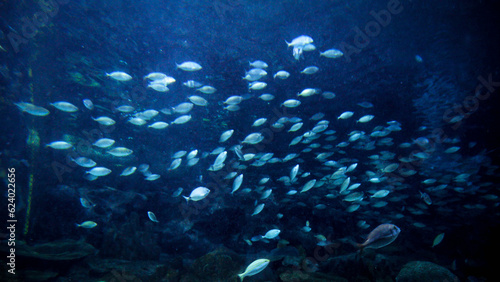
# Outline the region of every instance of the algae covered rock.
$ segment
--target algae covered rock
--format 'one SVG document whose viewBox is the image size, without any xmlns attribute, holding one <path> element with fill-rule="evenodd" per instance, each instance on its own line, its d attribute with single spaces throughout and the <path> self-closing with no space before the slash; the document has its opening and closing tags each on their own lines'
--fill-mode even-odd
<svg viewBox="0 0 500 282">
<path fill-rule="evenodd" d="M 401 270 L 396 278 L 396 282 L 409 282 L 426 281 L 430 282 L 437 281 L 446 281 L 450 282 L 455 281 L 459 281 L 458 277 L 454 275 L 451 271 L 443 267 L 433 263 L 424 261 L 413 261 L 406 264 Z"/>
<path fill-rule="evenodd" d="M 242 262 L 235 253 L 223 248 L 220 248 L 201 257 L 195 260 L 192 266 L 193 273 L 199 278 L 203 281 L 238 281 L 237 273 L 241 268 Z"/>
<path fill-rule="evenodd" d="M 73 260 L 82 258 L 92 254 L 95 254 L 97 250 L 91 245 L 83 241 L 67 240 L 60 240 L 47 243 L 30 246 L 23 241 L 18 241 L 17 246 L 16 253 L 20 256 L 42 259 L 43 260 L 60 261 Z"/>
</svg>

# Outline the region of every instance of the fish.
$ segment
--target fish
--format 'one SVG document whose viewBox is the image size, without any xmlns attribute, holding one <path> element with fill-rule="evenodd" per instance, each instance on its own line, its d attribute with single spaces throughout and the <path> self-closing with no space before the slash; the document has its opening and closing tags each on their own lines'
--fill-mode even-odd
<svg viewBox="0 0 500 282">
<path fill-rule="evenodd" d="M 159 72 L 152 72 L 145 76 L 144 75 L 144 79 L 155 80 L 161 80 L 167 77 L 167 75 L 163 73 Z"/>
<path fill-rule="evenodd" d="M 94 167 L 94 168 L 86 172 L 87 173 L 96 176 L 105 176 L 111 173 L 112 171 L 109 169 L 105 167 Z"/>
<path fill-rule="evenodd" d="M 160 122 L 156 122 L 148 126 L 149 128 L 158 129 L 164 129 L 170 125 L 168 123 L 159 121 Z"/>
<path fill-rule="evenodd" d="M 189 80 L 185 82 L 184 81 L 183 85 L 189 88 L 198 88 L 202 86 L 203 85 L 199 82 L 193 80 Z"/>
<path fill-rule="evenodd" d="M 189 113 L 187 112 L 191 111 L 194 106 L 194 104 L 189 102 L 183 102 L 174 107 L 172 107 L 172 109 L 175 113 L 184 114 Z"/>
<path fill-rule="evenodd" d="M 250 144 L 254 145 L 260 143 L 264 138 L 264 136 L 260 133 L 252 133 L 248 135 L 247 135 L 243 141 L 241 142 L 245 144 Z"/>
<path fill-rule="evenodd" d="M 282 70 L 275 73 L 273 77 L 276 78 L 283 79 L 281 80 L 287 79 L 290 75 L 290 73 L 286 71 Z"/>
<path fill-rule="evenodd" d="M 183 190 L 183 188 L 179 187 L 177 190 L 172 193 L 171 197 L 175 197 L 173 198 L 180 196 Z"/>
<path fill-rule="evenodd" d="M 147 212 L 147 213 L 150 220 L 157 223 L 159 222 L 157 219 L 156 215 L 152 212 L 150 211 Z"/>
<path fill-rule="evenodd" d="M 360 118 L 359 118 L 357 122 L 362 123 L 366 123 L 372 120 L 375 117 L 372 115 L 366 115 L 364 116 Z"/>
<path fill-rule="evenodd" d="M 254 211 L 251 216 L 253 216 L 259 214 L 263 209 L 265 205 L 266 204 L 262 203 L 258 205 L 257 205 L 254 210 Z"/>
<path fill-rule="evenodd" d="M 343 56 L 343 52 L 339 50 L 335 49 L 330 49 L 323 52 L 320 52 L 320 56 L 321 56 L 328 58 L 335 59 Z"/>
<path fill-rule="evenodd" d="M 163 83 L 159 83 L 155 81 L 152 81 L 154 82 L 149 83 L 147 87 L 148 88 L 150 88 L 158 92 L 168 92 L 170 90 L 167 86 L 167 85 Z"/>
<path fill-rule="evenodd" d="M 96 164 L 96 162 L 91 159 L 84 157 L 78 157 L 77 159 L 73 159 L 71 156 L 70 159 L 79 165 L 79 166 L 89 168 L 94 167 Z"/>
<path fill-rule="evenodd" d="M 191 151 L 187 154 L 186 159 L 188 160 L 192 159 L 196 157 L 198 153 L 198 151 L 199 150 L 195 149 Z"/>
<path fill-rule="evenodd" d="M 224 103 L 225 104 L 232 105 L 236 105 L 242 102 L 243 101 L 243 97 L 241 96 L 235 96 L 237 95 L 228 97 Z"/>
<path fill-rule="evenodd" d="M 59 102 L 50 103 L 50 105 L 54 106 L 56 108 L 61 111 L 68 112 L 70 113 L 78 111 L 78 107 L 68 102 L 61 101 Z"/>
<path fill-rule="evenodd" d="M 129 105 L 122 105 L 116 108 L 115 109 L 120 112 L 125 113 L 129 113 L 134 111 L 135 109 L 135 108 Z"/>
<path fill-rule="evenodd" d="M 190 194 L 189 197 L 183 196 L 184 199 L 186 199 L 186 202 L 190 201 L 199 201 L 207 197 L 210 192 L 210 191 L 208 188 L 199 186 L 201 187 L 199 187 L 195 188 Z"/>
<path fill-rule="evenodd" d="M 243 273 L 237 275 L 239 276 L 241 282 L 247 276 L 252 276 L 257 274 L 264 270 L 268 265 L 270 261 L 269 259 L 257 259 L 249 265 L 247 267 Z"/>
<path fill-rule="evenodd" d="M 256 120 L 255 120 L 253 124 L 252 123 L 252 127 L 258 127 L 264 124 L 267 120 L 267 118 L 260 118 Z"/>
<path fill-rule="evenodd" d="M 353 116 L 354 113 L 350 111 L 345 111 L 347 112 L 343 112 L 337 119 L 347 119 Z"/>
<path fill-rule="evenodd" d="M 19 103 L 14 103 L 21 111 L 36 116 L 46 116 L 51 113 L 50 112 L 50 111 L 44 108 L 30 103 L 21 102 Z"/>
<path fill-rule="evenodd" d="M 312 74 L 313 74 L 319 71 L 319 68 L 315 66 L 311 66 L 307 67 L 300 72 L 300 73 L 309 75 Z"/>
<path fill-rule="evenodd" d="M 369 197 L 372 198 L 382 198 L 387 196 L 390 192 L 389 190 L 380 190 L 378 191 L 371 196 Z"/>
<path fill-rule="evenodd" d="M 290 181 L 293 183 L 295 180 L 300 167 L 298 163 L 297 165 L 295 165 L 292 169 L 290 173 Z"/>
<path fill-rule="evenodd" d="M 181 158 L 177 158 L 173 160 L 170 165 L 168 169 L 170 172 L 170 170 L 174 170 L 178 168 L 182 162 L 182 159 Z"/>
<path fill-rule="evenodd" d="M 272 101 L 275 97 L 274 95 L 270 94 L 266 94 L 268 93 L 264 94 L 263 94 L 259 96 L 260 99 L 264 101 Z"/>
<path fill-rule="evenodd" d="M 81 228 L 91 229 L 97 226 L 97 223 L 93 221 L 85 221 L 80 224 L 76 224 L 77 227 L 83 227 Z"/>
<path fill-rule="evenodd" d="M 233 182 L 233 188 L 231 194 L 238 190 L 241 186 L 243 179 L 243 174 L 239 174 L 241 175 L 237 176 Z"/>
<path fill-rule="evenodd" d="M 429 195 L 426 193 L 419 191 L 420 193 L 421 199 L 428 205 L 432 205 L 432 201 Z"/>
<path fill-rule="evenodd" d="M 371 248 L 376 249 L 381 248 L 390 244 L 397 238 L 401 231 L 400 228 L 393 224 L 381 224 L 371 231 L 368 235 L 366 241 L 360 244 L 357 244 L 357 247 L 361 250 L 367 248 Z"/>
<path fill-rule="evenodd" d="M 312 51 L 316 50 L 316 46 L 313 44 L 310 43 L 303 46 L 303 51 L 309 52 Z"/>
<path fill-rule="evenodd" d="M 120 175 L 121 176 L 128 176 L 132 174 L 136 171 L 137 167 L 133 166 L 132 167 L 128 167 L 124 169 Z"/>
<path fill-rule="evenodd" d="M 133 152 L 134 151 L 125 147 L 117 147 L 112 149 L 108 151 L 107 152 L 107 153 L 112 155 L 116 157 L 125 157 L 131 155 Z"/>
<path fill-rule="evenodd" d="M 268 231 L 267 231 L 265 235 L 264 234 L 263 238 L 268 239 L 274 239 L 279 235 L 281 231 L 278 229 L 272 229 Z"/>
<path fill-rule="evenodd" d="M 267 83 L 258 81 L 255 81 L 250 84 L 249 85 L 249 90 L 260 90 L 264 89 L 267 85 Z"/>
<path fill-rule="evenodd" d="M 296 96 L 306 97 L 311 96 L 318 93 L 318 90 L 316 89 L 311 88 L 307 88 L 303 90 Z"/>
<path fill-rule="evenodd" d="M 272 189 L 268 189 L 264 191 L 261 195 L 260 199 L 262 200 L 266 199 L 271 195 L 273 190 Z"/>
<path fill-rule="evenodd" d="M 176 64 L 176 68 L 180 69 L 184 71 L 188 71 L 190 72 L 197 71 L 202 69 L 202 66 L 199 64 L 195 62 L 189 61 L 178 64 Z"/>
<path fill-rule="evenodd" d="M 195 90 L 198 91 L 199 91 L 205 94 L 212 94 L 216 92 L 216 89 L 214 87 L 210 86 L 206 86 L 208 85 L 201 87 Z"/>
<path fill-rule="evenodd" d="M 219 154 L 214 162 L 215 167 L 216 166 L 222 164 L 226 160 L 227 156 L 227 151 L 224 151 Z"/>
<path fill-rule="evenodd" d="M 301 36 L 294 38 L 290 43 L 286 41 L 285 41 L 288 47 L 305 46 L 305 45 L 313 43 L 313 39 L 309 36 L 305 35 L 301 35 Z"/>
<path fill-rule="evenodd" d="M 90 209 L 96 206 L 96 204 L 92 204 L 89 200 L 83 197 L 81 197 L 80 200 L 81 205 L 85 208 Z"/>
<path fill-rule="evenodd" d="M 250 66 L 256 68 L 264 69 L 268 67 L 268 64 L 263 61 L 259 60 L 255 60 L 257 61 L 251 62 L 249 64 Z"/>
<path fill-rule="evenodd" d="M 437 235 L 433 241 L 432 248 L 436 246 L 441 243 L 445 235 L 445 233 L 441 233 Z"/>
<path fill-rule="evenodd" d="M 103 116 L 96 118 L 91 118 L 95 121 L 102 125 L 106 126 L 110 126 L 115 124 L 116 122 L 112 119 L 108 117 L 104 116 Z"/>
<path fill-rule="evenodd" d="M 72 144 L 65 141 L 55 141 L 46 145 L 46 147 L 49 147 L 58 150 L 63 150 L 68 149 L 74 146 Z"/>
<path fill-rule="evenodd" d="M 231 130 L 224 131 L 221 135 L 219 139 L 219 142 L 222 143 L 226 142 L 233 134 L 234 132 L 234 130 L 230 129 Z"/>
<path fill-rule="evenodd" d="M 195 105 L 200 106 L 206 106 L 208 105 L 208 101 L 200 96 L 192 95 L 187 98 Z"/>
<path fill-rule="evenodd" d="M 93 145 L 98 147 L 101 148 L 107 148 L 111 146 L 115 143 L 115 140 L 107 138 L 102 138 L 93 143 Z"/>
<path fill-rule="evenodd" d="M 304 185 L 301 191 L 299 192 L 302 193 L 303 193 L 309 190 L 314 187 L 314 184 L 315 186 L 317 180 L 315 179 L 313 179 L 309 181 L 305 184 Z"/>
<path fill-rule="evenodd" d="M 352 202 L 357 202 L 362 200 L 364 195 L 363 192 L 355 192 L 346 196 L 343 200 L 343 201 Z M 359 206 L 355 208 L 356 209 L 360 207 Z M 353 209 L 354 209 L 354 207 L 350 208 Z"/>
<path fill-rule="evenodd" d="M 191 120 L 192 116 L 190 115 L 183 115 L 178 117 L 170 124 L 184 124 Z"/>
<path fill-rule="evenodd" d="M 324 97 L 322 98 L 328 99 L 332 99 L 336 97 L 335 93 L 328 91 L 324 91 L 321 95 Z"/>
<path fill-rule="evenodd" d="M 106 73 L 106 76 L 111 78 L 117 81 L 125 82 L 131 80 L 132 78 L 133 77 L 126 73 L 125 72 L 115 71 L 116 72 Z"/>
<path fill-rule="evenodd" d="M 283 106 L 284 106 L 288 108 L 293 108 L 298 107 L 301 103 L 301 102 L 295 99 L 289 99 L 285 101 L 280 105 Z"/>
<path fill-rule="evenodd" d="M 129 118 L 127 122 L 132 124 L 134 125 L 141 126 L 147 123 L 147 121 L 141 118 L 137 117 L 131 117 L 133 118 Z"/>
</svg>

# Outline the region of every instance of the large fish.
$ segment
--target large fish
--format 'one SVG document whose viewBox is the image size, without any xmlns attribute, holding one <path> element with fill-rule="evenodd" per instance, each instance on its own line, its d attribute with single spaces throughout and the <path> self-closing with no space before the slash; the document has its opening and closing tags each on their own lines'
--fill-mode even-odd
<svg viewBox="0 0 500 282">
<path fill-rule="evenodd" d="M 396 226 L 392 224 L 381 224 L 371 231 L 368 236 L 365 242 L 361 244 L 357 244 L 357 247 L 362 250 L 365 248 L 370 248 L 377 249 L 388 245 L 394 241 L 398 236 L 401 230 Z"/>
</svg>

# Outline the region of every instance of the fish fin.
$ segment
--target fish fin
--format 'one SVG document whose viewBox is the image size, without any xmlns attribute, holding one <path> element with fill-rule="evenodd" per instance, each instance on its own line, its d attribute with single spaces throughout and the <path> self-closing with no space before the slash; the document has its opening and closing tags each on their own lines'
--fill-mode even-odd
<svg viewBox="0 0 500 282">
<path fill-rule="evenodd" d="M 184 200 L 185 198 L 187 203 L 188 203 L 190 199 L 189 197 L 183 196 Z"/>
<path fill-rule="evenodd" d="M 290 43 L 285 40 L 285 44 L 286 43 L 288 47 L 292 46 L 290 44 L 292 43 Z"/>
<path fill-rule="evenodd" d="M 243 275 L 245 274 L 238 274 L 239 279 L 240 277 L 240 282 L 242 282 L 245 276 Z"/>
</svg>

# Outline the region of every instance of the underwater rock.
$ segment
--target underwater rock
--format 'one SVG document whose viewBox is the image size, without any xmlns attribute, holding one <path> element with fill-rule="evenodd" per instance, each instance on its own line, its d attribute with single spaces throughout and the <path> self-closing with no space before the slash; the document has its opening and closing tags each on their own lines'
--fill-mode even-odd
<svg viewBox="0 0 500 282">
<path fill-rule="evenodd" d="M 295 270 L 288 270 L 284 272 L 279 275 L 281 281 L 288 282 L 297 282 L 301 281 L 314 282 L 346 282 L 350 280 L 338 276 L 321 273 L 310 273 L 302 270 L 298 270 L 294 269 Z"/>
<path fill-rule="evenodd" d="M 406 264 L 401 270 L 395 280 L 399 282 L 428 281 L 459 281 L 458 277 L 446 268 L 438 265 L 431 262 L 421 261 L 413 261 Z"/>
<path fill-rule="evenodd" d="M 130 261 L 115 259 L 98 259 L 87 262 L 91 270 L 91 274 L 95 276 L 100 276 L 102 280 L 107 281 L 178 281 L 178 270 L 170 268 L 163 264 L 158 263 L 154 261 Z"/>
<path fill-rule="evenodd" d="M 244 262 L 240 260 L 236 253 L 224 248 L 220 248 L 203 256 L 195 260 L 192 266 L 193 273 L 202 281 L 237 281 L 239 280 L 236 274 L 243 268 Z"/>
<path fill-rule="evenodd" d="M 16 255 L 23 257 L 27 257 L 53 261 L 66 261 L 79 259 L 96 253 L 96 249 L 91 245 L 83 241 L 68 240 L 60 240 L 47 243 L 30 246 L 23 241 L 16 241 Z"/>
<path fill-rule="evenodd" d="M 160 256 L 160 251 L 161 249 L 158 244 L 158 235 L 153 232 L 153 223 L 149 221 L 149 220 L 143 223 L 136 212 L 131 212 L 128 218 L 128 221 L 107 230 L 104 234 L 103 243 L 99 253 L 104 257 L 123 258 L 130 260 L 158 260 Z"/>
</svg>

